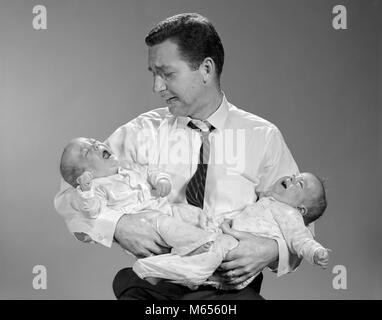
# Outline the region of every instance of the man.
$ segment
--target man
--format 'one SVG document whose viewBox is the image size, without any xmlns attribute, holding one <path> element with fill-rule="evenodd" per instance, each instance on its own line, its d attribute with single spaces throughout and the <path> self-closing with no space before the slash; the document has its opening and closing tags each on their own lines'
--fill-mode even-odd
<svg viewBox="0 0 382 320">
<path fill-rule="evenodd" d="M 155 166 L 171 175 L 173 182 L 171 193 L 168 197 L 170 201 L 188 203 L 202 208 L 212 220 L 222 221 L 235 215 L 257 200 L 257 192 L 265 190 L 280 177 L 298 173 L 298 168 L 279 131 L 274 125 L 261 118 L 237 108 L 228 102 L 220 87 L 220 79 L 224 62 L 224 50 L 219 37 L 212 24 L 204 17 L 198 14 L 180 14 L 164 20 L 151 30 L 145 40 L 148 47 L 148 68 L 153 76 L 153 90 L 161 95 L 166 104 L 166 108 L 157 109 L 142 115 L 116 130 L 106 141 L 119 158 L 129 163 L 134 162 L 149 166 Z M 152 213 L 148 212 L 137 215 L 127 215 L 107 209 L 95 220 L 90 221 L 68 206 L 71 190 L 64 183 L 55 200 L 56 209 L 62 214 L 70 230 L 79 240 L 90 239 L 110 247 L 114 239 L 125 249 L 139 257 L 168 252 L 151 222 Z M 279 275 L 287 273 L 299 263 L 295 256 L 291 258 L 283 239 L 268 239 L 232 230 L 226 222 L 222 227 L 224 232 L 237 238 L 240 244 L 229 253 L 224 263 L 220 266 L 219 271 L 229 284 L 240 285 L 266 266 L 277 269 Z M 162 282 L 154 286 L 138 278 L 129 267 L 119 272 L 114 281 L 114 291 L 118 299 L 260 299 L 261 274 L 244 290 L 225 292 L 206 286 L 196 291 L 170 283 Z"/>
</svg>

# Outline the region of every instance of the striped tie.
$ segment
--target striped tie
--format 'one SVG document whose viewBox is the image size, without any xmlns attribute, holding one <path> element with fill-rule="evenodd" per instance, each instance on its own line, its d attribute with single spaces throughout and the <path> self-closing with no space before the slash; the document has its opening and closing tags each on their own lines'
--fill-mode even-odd
<svg viewBox="0 0 382 320">
<path fill-rule="evenodd" d="M 202 143 L 200 148 L 199 161 L 197 169 L 195 173 L 187 185 L 186 190 L 186 199 L 189 204 L 203 209 L 206 177 L 207 171 L 210 152 L 210 143 L 208 137 L 210 133 L 215 129 L 213 126 L 208 123 L 204 122 L 208 127 L 209 130 L 203 131 L 193 123 L 191 121 L 187 124 L 191 128 L 198 131 L 200 134 L 202 139 Z"/>
</svg>

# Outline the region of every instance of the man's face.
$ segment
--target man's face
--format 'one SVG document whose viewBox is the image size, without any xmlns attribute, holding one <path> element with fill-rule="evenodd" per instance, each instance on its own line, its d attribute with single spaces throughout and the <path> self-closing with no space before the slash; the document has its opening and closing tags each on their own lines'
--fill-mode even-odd
<svg viewBox="0 0 382 320">
<path fill-rule="evenodd" d="M 313 200 L 317 198 L 323 190 L 321 183 L 317 178 L 317 177 L 310 173 L 302 173 L 297 176 L 288 176 L 280 178 L 271 188 L 268 194 L 272 196 L 277 200 L 288 204 L 294 207 L 299 207 L 304 206 L 307 208 L 311 206 Z"/>
<path fill-rule="evenodd" d="M 95 178 L 107 176 L 112 175 L 117 173 L 119 165 L 119 162 L 108 146 L 94 139 L 82 138 L 76 138 L 69 143 L 70 149 L 67 155 L 68 158 L 67 161 L 71 161 L 75 166 L 82 168 L 86 171 L 91 171 Z"/>
<path fill-rule="evenodd" d="M 189 65 L 180 55 L 178 49 L 178 45 L 170 40 L 167 40 L 159 44 L 149 47 L 148 60 L 148 69 L 154 76 L 153 91 L 159 93 L 173 115 L 178 116 L 189 116 L 200 120 L 200 116 L 203 112 L 203 91 L 204 93 L 202 73 L 199 69 L 192 70 Z"/>
</svg>

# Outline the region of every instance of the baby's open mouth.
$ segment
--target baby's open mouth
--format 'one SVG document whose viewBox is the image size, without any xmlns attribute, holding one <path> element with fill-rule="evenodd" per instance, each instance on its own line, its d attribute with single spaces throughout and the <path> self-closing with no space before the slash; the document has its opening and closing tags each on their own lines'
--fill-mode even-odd
<svg viewBox="0 0 382 320">
<path fill-rule="evenodd" d="M 111 155 L 111 153 L 106 150 L 104 150 L 102 154 L 103 158 L 105 159 L 109 159 Z"/>
<path fill-rule="evenodd" d="M 282 186 L 286 189 L 287 189 L 287 185 L 286 180 L 283 180 L 281 183 Z"/>
</svg>

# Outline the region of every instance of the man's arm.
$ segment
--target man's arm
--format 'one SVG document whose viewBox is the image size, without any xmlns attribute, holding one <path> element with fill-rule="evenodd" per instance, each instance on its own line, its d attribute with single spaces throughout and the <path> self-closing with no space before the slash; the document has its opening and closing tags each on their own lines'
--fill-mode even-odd
<svg viewBox="0 0 382 320">
<path fill-rule="evenodd" d="M 224 270 L 229 284 L 238 284 L 248 279 L 259 272 L 265 267 L 270 267 L 273 271 L 277 271 L 279 276 L 289 272 L 298 266 L 301 260 L 294 254 L 290 253 L 284 240 L 279 238 L 275 240 L 252 235 L 251 233 L 237 231 L 232 229 L 226 224 L 222 229 L 225 233 L 230 234 L 240 240 L 238 247 L 233 250 L 227 255 L 226 260 L 220 267 Z M 265 150 L 258 176 L 259 181 L 258 190 L 263 191 L 267 189 L 276 181 L 281 177 L 298 173 L 298 168 L 281 134 L 277 128 L 273 126 L 265 129 Z M 256 139 L 251 140 L 256 142 Z"/>
<path fill-rule="evenodd" d="M 55 207 L 57 211 L 64 219 L 70 232 L 79 240 L 85 242 L 95 242 L 103 245 L 107 247 L 111 247 L 114 240 L 115 239 L 121 247 L 139 257 L 145 257 L 154 254 L 158 254 L 168 252 L 163 241 L 158 234 L 153 223 L 153 217 L 158 214 L 154 212 L 147 212 L 136 215 L 125 215 L 122 211 L 118 211 L 105 207 L 100 212 L 96 219 L 87 217 L 76 208 L 71 201 L 71 197 L 75 194 L 76 190 L 62 180 L 62 184 L 60 192 L 55 196 Z"/>
<path fill-rule="evenodd" d="M 155 218 L 158 214 L 155 212 L 151 212 L 147 211 L 136 215 L 123 215 L 119 220 L 116 226 L 115 233 L 115 240 L 120 246 L 133 254 L 138 258 L 144 258 L 153 255 L 157 255 L 169 252 L 170 250 L 158 233 L 155 226 L 156 226 Z"/>
</svg>

